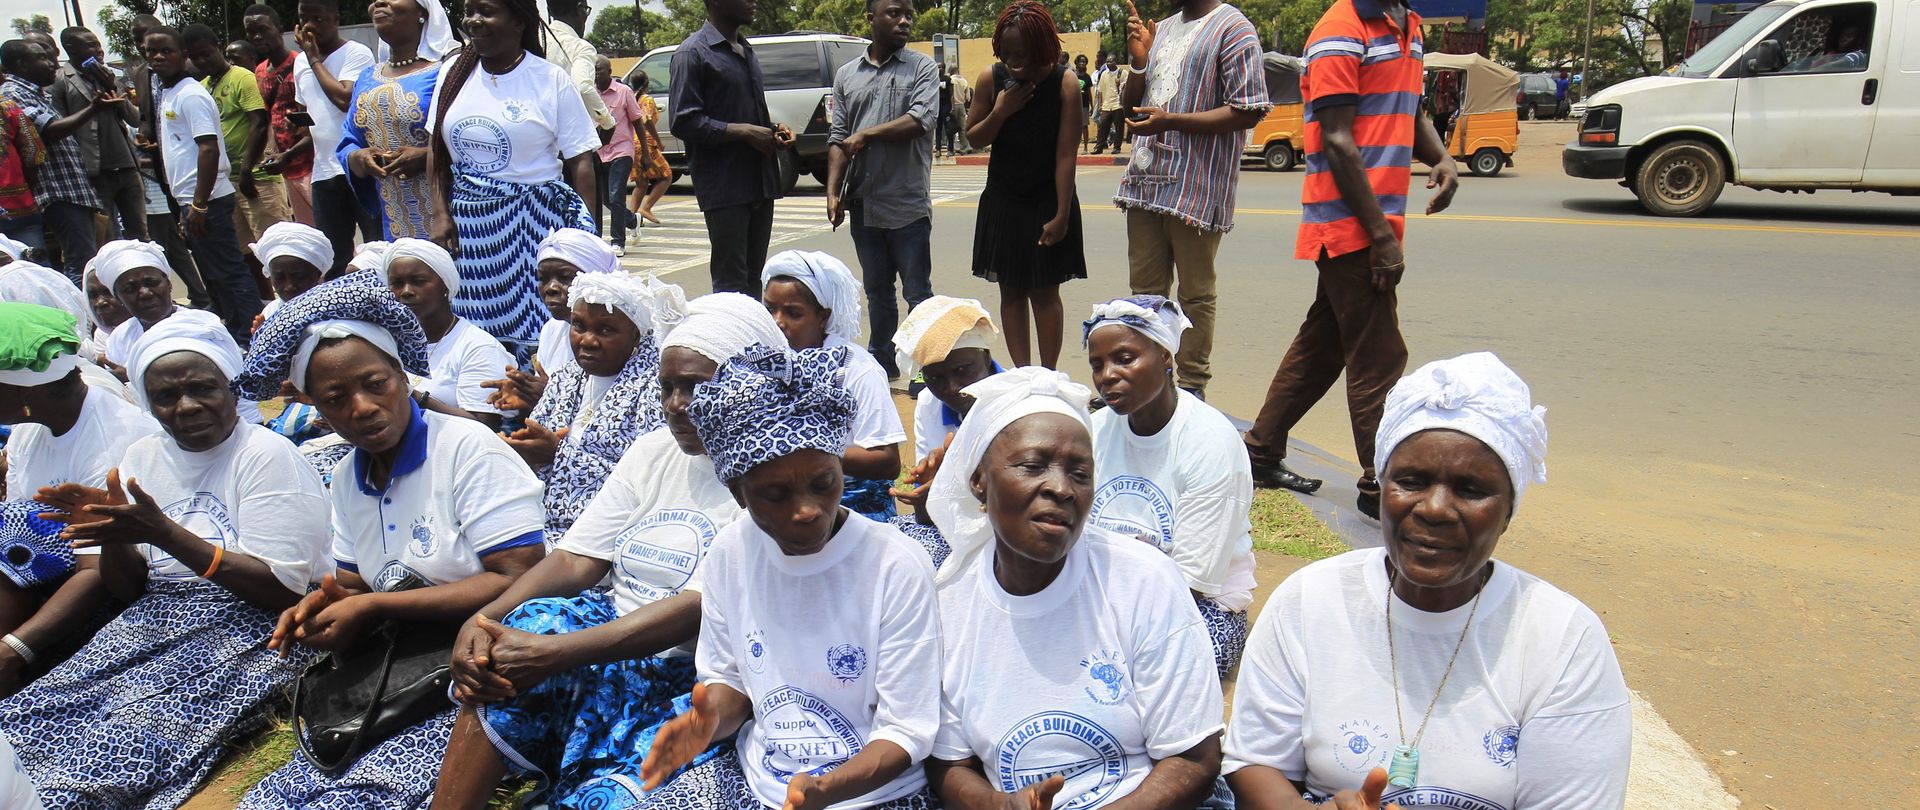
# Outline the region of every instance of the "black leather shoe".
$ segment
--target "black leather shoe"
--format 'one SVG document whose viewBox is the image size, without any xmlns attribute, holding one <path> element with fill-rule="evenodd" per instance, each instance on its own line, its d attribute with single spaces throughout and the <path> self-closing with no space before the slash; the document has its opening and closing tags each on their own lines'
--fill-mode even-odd
<svg viewBox="0 0 1920 810">
<path fill-rule="evenodd" d="M 1282 461 L 1273 465 L 1253 464 L 1252 470 L 1255 485 L 1260 488 L 1273 489 L 1282 488 L 1306 494 L 1314 493 L 1323 485 L 1323 480 L 1304 477 L 1290 470 Z"/>
<path fill-rule="evenodd" d="M 1356 506 L 1361 513 L 1378 522 L 1380 513 L 1380 496 L 1376 493 L 1361 492 L 1358 496 Z"/>
</svg>

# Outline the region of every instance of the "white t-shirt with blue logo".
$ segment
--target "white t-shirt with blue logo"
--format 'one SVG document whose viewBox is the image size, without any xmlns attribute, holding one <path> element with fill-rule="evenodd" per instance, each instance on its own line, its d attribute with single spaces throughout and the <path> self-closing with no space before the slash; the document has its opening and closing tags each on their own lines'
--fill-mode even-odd
<svg viewBox="0 0 1920 810">
<path fill-rule="evenodd" d="M 1249 516 L 1254 489 L 1243 439 L 1224 414 L 1185 391 L 1179 391 L 1175 412 L 1168 424 L 1153 436 L 1135 436 L 1124 417 L 1107 408 L 1092 415 L 1092 435 L 1098 481 L 1090 521 L 1111 531 L 1147 542 L 1173 558 L 1190 588 L 1233 612 L 1249 608 L 1256 583 Z"/>
<path fill-rule="evenodd" d="M 721 530 L 745 514 L 728 489 L 718 481 L 710 457 L 684 454 L 668 429 L 660 428 L 643 435 L 625 452 L 604 485 L 558 543 L 556 549 L 611 562 L 612 603 L 619 616 L 687 590 L 701 591 L 701 564 Z M 689 645 L 662 652 L 662 657 L 683 657 L 693 654 Z"/>
<path fill-rule="evenodd" d="M 263 427 L 241 422 L 224 443 L 204 452 L 185 452 L 165 433 L 146 436 L 129 447 L 120 465 L 122 483 L 137 481 L 169 518 L 196 535 L 229 551 L 246 554 L 267 565 L 285 588 L 300 594 L 327 572 L 326 497 L 318 476 L 289 440 Z M 138 547 L 148 562 L 150 579 L 198 580 L 198 573 L 159 549 L 143 543 Z"/>
<path fill-rule="evenodd" d="M 845 384 L 855 400 L 855 411 L 850 432 L 850 446 L 871 449 L 904 442 L 907 437 L 890 389 L 885 371 L 867 350 L 838 335 L 829 335 L 822 348 L 842 347 L 849 351 Z"/>
<path fill-rule="evenodd" d="M 395 472 L 384 493 L 368 491 L 360 471 L 361 450 L 350 453 L 335 467 L 331 489 L 333 554 L 342 569 L 356 572 L 376 590 L 387 591 L 452 583 L 485 572 L 481 558 L 489 553 L 523 545 L 541 545 L 545 520 L 541 483 L 502 438 L 474 420 L 418 410 L 424 421 L 424 442 L 410 435 L 403 440 Z"/>
<path fill-rule="evenodd" d="M 1401 706 L 1408 735 L 1414 735 L 1454 652 L 1470 612 L 1474 620 L 1418 747 L 1420 758 L 1415 788 L 1389 788 L 1383 800 L 1407 807 L 1442 807 L 1463 810 L 1617 810 L 1624 806 L 1631 740 L 1630 697 L 1606 632 L 1597 616 L 1577 599 L 1533 576 L 1497 561 L 1475 612 L 1469 604 L 1444 613 L 1426 613 L 1396 600 L 1393 616 Z M 1358 788 L 1370 769 L 1387 767 L 1400 738 L 1385 621 L 1387 581 L 1384 550 L 1370 548 L 1315 562 L 1280 584 L 1253 627 L 1238 678 L 1224 768 L 1228 774 L 1250 764 L 1275 768 L 1319 798 Z"/>
<path fill-rule="evenodd" d="M 977 757 L 994 789 L 1011 794 L 1059 773 L 1068 780 L 1052 806 L 1058 810 L 1102 807 L 1134 792 L 1157 761 L 1181 754 L 1221 731 L 1223 702 L 1212 646 L 1201 616 L 1174 566 L 1162 555 L 1137 541 L 1088 526 L 1067 556 L 1062 572 L 1045 590 L 1024 597 L 1007 594 L 993 577 L 993 553 L 977 555 L 968 569 L 938 589 L 945 653 L 941 730 L 932 755 L 948 762 Z"/>
<path fill-rule="evenodd" d="M 161 432 L 161 427 L 143 410 L 107 390 L 89 385 L 78 419 L 66 433 L 58 436 L 39 423 L 21 423 L 15 426 L 2 453 L 7 460 L 6 481 L 7 498 L 14 500 L 31 499 L 39 488 L 71 483 L 104 489 L 108 471 L 119 464 L 127 448 L 137 440 Z"/>
<path fill-rule="evenodd" d="M 439 341 L 429 344 L 429 378 L 416 384 L 434 398 L 474 413 L 503 414 L 501 410 L 486 401 L 495 392 L 483 386 L 485 382 L 506 378 L 506 367 L 513 364 L 513 357 L 494 336 L 462 317 Z"/>
<path fill-rule="evenodd" d="M 528 53 L 513 70 L 501 75 L 491 74 L 478 65 L 446 111 L 444 136 L 458 172 L 515 183 L 537 185 L 562 179 L 561 161 L 599 148 L 599 138 L 580 94 L 565 70 Z M 458 59 L 449 59 L 442 62 L 434 109 L 428 121 L 429 132 L 440 128 L 438 93 L 451 92 L 445 76 Z"/>
<path fill-rule="evenodd" d="M 929 559 L 923 548 L 891 527 L 852 512 L 823 550 L 808 556 L 790 557 L 748 517 L 724 528 L 703 563 L 702 622 L 695 658 L 700 682 L 724 684 L 749 697 L 755 716 L 738 732 L 736 745 L 748 782 L 763 806 L 782 807 L 788 782 L 795 773 L 824 774 L 880 739 L 900 746 L 916 764 L 928 754 L 940 723 L 940 631 Z M 868 807 L 914 794 L 925 787 L 925 774 L 917 764 L 877 790 L 834 806 L 843 810 Z"/>
</svg>

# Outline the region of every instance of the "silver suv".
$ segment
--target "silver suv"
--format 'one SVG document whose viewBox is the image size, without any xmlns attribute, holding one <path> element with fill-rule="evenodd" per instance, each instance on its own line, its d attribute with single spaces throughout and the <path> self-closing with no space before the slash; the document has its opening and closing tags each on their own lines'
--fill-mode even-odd
<svg viewBox="0 0 1920 810">
<path fill-rule="evenodd" d="M 864 38 L 813 32 L 794 32 L 778 35 L 748 37 L 763 73 L 767 105 L 773 122 L 785 124 L 798 135 L 794 149 L 779 153 L 783 191 L 791 191 L 801 174 L 809 174 L 824 185 L 826 177 L 830 95 L 834 71 L 861 55 L 870 42 Z M 637 91 L 653 95 L 661 115 L 658 127 L 664 152 L 677 177 L 688 173 L 685 145 L 670 133 L 671 112 L 668 103 L 672 54 L 678 45 L 657 48 L 647 53 L 624 78 Z M 635 74 L 645 71 L 649 83 L 644 89 L 634 83 Z"/>
</svg>

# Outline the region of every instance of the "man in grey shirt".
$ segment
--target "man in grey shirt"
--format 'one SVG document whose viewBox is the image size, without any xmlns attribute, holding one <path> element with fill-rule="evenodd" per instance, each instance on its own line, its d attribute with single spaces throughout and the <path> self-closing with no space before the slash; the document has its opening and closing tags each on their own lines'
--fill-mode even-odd
<svg viewBox="0 0 1920 810">
<path fill-rule="evenodd" d="M 130 98 L 114 104 L 108 113 L 95 115 L 93 122 L 73 134 L 82 151 L 83 160 L 114 234 L 123 238 L 144 239 L 147 235 L 144 188 L 138 173 L 133 140 L 127 127 L 139 125 L 138 109 Z M 69 61 L 59 69 L 52 92 L 55 107 L 68 116 L 90 105 L 95 95 L 117 90 L 120 76 L 105 64 L 105 55 L 98 37 L 86 28 L 70 27 L 61 32 L 60 39 Z M 89 59 L 96 60 L 97 68 L 84 66 Z"/>
<path fill-rule="evenodd" d="M 939 80 L 936 66 L 931 57 L 906 49 L 914 15 L 910 0 L 867 0 L 872 43 L 863 56 L 837 69 L 833 89 L 833 118 L 829 135 L 828 218 L 836 228 L 851 210 L 851 233 L 862 269 L 870 317 L 869 350 L 893 379 L 899 376 L 892 339 L 900 318 L 893 280 L 898 274 L 909 309 L 932 296 L 930 245 L 931 224 L 930 179 Z"/>
</svg>

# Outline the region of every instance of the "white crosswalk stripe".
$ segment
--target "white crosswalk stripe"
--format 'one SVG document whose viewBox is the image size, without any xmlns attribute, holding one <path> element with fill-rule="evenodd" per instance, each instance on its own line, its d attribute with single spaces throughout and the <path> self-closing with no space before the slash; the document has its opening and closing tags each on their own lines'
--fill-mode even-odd
<svg viewBox="0 0 1920 810">
<path fill-rule="evenodd" d="M 682 196 L 652 209 L 663 223 L 628 232 L 627 255 L 620 261 L 624 269 L 637 274 L 650 272 L 659 276 L 708 265 L 710 246 L 703 217 L 691 196 Z M 815 235 L 831 228 L 825 217 L 825 200 L 823 196 L 798 196 L 776 201 L 770 249 L 785 243 Z M 986 179 L 986 167 L 935 166 L 931 179 L 930 196 L 935 204 L 973 198 L 982 192 Z"/>
</svg>

